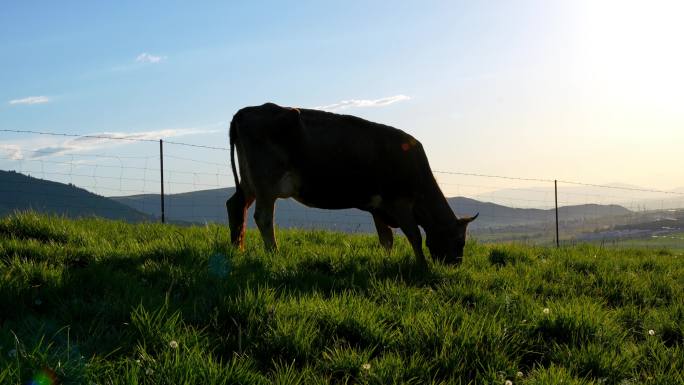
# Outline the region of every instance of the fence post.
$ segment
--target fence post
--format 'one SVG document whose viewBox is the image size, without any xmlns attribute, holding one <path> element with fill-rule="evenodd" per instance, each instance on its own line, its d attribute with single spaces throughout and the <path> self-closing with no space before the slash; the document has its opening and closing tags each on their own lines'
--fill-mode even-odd
<svg viewBox="0 0 684 385">
<path fill-rule="evenodd" d="M 165 224 L 165 215 L 164 192 L 164 181 L 163 158 L 163 142 L 160 138 L 159 142 L 160 160 L 161 190 L 160 188 L 161 206 L 161 222 Z"/>
<path fill-rule="evenodd" d="M 554 180 L 554 185 L 555 205 L 555 220 L 556 240 L 556 246 L 560 248 L 559 235 L 559 229 L 558 208 L 558 197 L 557 180 Z"/>
</svg>

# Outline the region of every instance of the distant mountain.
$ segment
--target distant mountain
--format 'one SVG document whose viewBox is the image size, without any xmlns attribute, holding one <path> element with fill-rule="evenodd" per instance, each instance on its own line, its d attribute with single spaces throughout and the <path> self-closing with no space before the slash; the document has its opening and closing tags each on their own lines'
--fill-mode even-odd
<svg viewBox="0 0 684 385">
<path fill-rule="evenodd" d="M 222 222 L 227 223 L 227 214 L 225 204 L 226 200 L 233 194 L 235 188 L 224 188 L 220 189 L 203 190 L 191 192 L 165 195 L 165 218 L 174 221 L 185 221 L 198 223 L 209 222 Z M 115 201 L 158 218 L 161 217 L 161 203 L 159 194 L 139 194 L 141 195 L 119 196 L 114 196 L 109 198 Z"/>
<path fill-rule="evenodd" d="M 371 217 L 368 213 L 356 209 L 338 210 L 328 210 L 309 208 L 291 199 L 277 201 L 275 217 L 276 224 L 281 227 L 318 228 L 350 232 L 373 232 L 374 228 Z M 480 217 L 470 226 L 473 230 L 548 223 L 555 219 L 555 210 L 528 209 L 512 208 L 492 203 L 461 197 L 448 198 L 449 205 L 458 216 L 473 215 L 479 211 Z M 207 222 L 216 222 L 227 223 L 227 215 L 224 202 L 234 193 L 234 188 L 224 188 L 169 195 L 165 196 L 165 215 L 169 220 L 200 223 Z M 621 206 L 611 205 L 607 206 L 589 204 L 559 208 L 559 216 L 563 222 L 590 220 L 601 217 L 627 215 L 630 211 Z M 160 196 L 155 194 L 110 197 L 114 200 L 156 217 L 160 215 Z M 248 218 L 252 227 L 253 206 L 251 207 Z"/>
<path fill-rule="evenodd" d="M 458 216 L 467 216 L 479 212 L 478 220 L 472 223 L 472 229 L 527 225 L 539 223 L 548 223 L 555 220 L 555 209 L 513 208 L 493 203 L 462 197 L 448 198 L 449 205 Z M 563 222 L 573 222 L 589 220 L 600 218 L 621 216 L 631 214 L 630 210 L 618 205 L 582 204 L 584 205 L 563 206 L 559 207 L 559 220 Z"/>
<path fill-rule="evenodd" d="M 118 219 L 133 222 L 143 221 L 153 219 L 149 215 L 105 197 L 97 195 L 70 184 L 65 184 L 31 177 L 17 172 L 0 170 L 0 216 L 8 215 L 16 210 L 27 210 L 31 209 L 39 212 L 64 215 L 70 217 L 80 217 L 97 216 L 110 219 Z"/>
<path fill-rule="evenodd" d="M 149 194 L 106 198 L 74 186 L 35 178 L 14 172 L 0 171 L 0 215 L 6 215 L 16 210 L 32 209 L 41 212 L 66 215 L 72 217 L 96 216 L 133 222 L 158 219 L 161 214 L 159 194 Z M 460 216 L 472 215 L 479 211 L 480 217 L 468 228 L 475 234 L 479 234 L 484 239 L 497 240 L 547 237 L 555 218 L 554 209 L 514 208 L 495 203 L 461 197 L 448 198 L 449 206 Z M 340 210 L 326 210 L 309 208 L 293 200 L 277 200 L 275 220 L 278 227 L 314 228 L 350 232 L 375 232 L 371 216 L 367 213 L 356 209 Z M 234 193 L 234 187 L 165 195 L 165 216 L 167 221 L 186 224 L 210 222 L 227 223 L 225 200 Z M 617 205 L 583 204 L 558 208 L 561 226 L 566 234 L 631 223 L 635 223 L 635 213 Z M 248 215 L 250 226 L 254 228 L 252 207 Z"/>
<path fill-rule="evenodd" d="M 684 188 L 663 192 L 655 192 L 648 188 L 620 183 L 614 183 L 608 184 L 604 187 L 577 185 L 570 185 L 559 182 L 558 187 L 558 200 L 566 205 L 579 205 L 588 202 L 604 205 L 617 205 L 625 207 L 633 211 L 656 210 L 684 208 Z M 475 196 L 477 200 L 491 201 L 507 206 L 512 206 L 525 208 L 538 207 L 542 205 L 550 207 L 554 202 L 554 192 L 553 183 L 545 186 L 534 186 L 523 188 L 509 188 L 497 190 Z"/>
<path fill-rule="evenodd" d="M 280 200 L 276 201 L 275 220 L 277 226 L 285 228 L 316 228 L 349 232 L 369 232 L 374 231 L 374 226 L 368 213 L 356 209 L 342 210 L 330 210 L 316 209 L 305 206 L 292 199 Z M 165 195 L 165 217 L 171 221 L 179 221 L 199 223 L 212 222 L 227 223 L 227 214 L 225 202 L 234 193 L 235 188 L 226 188 Z M 157 217 L 161 215 L 160 197 L 156 194 L 143 194 L 130 196 L 110 197 L 115 201 L 129 206 L 135 209 Z M 248 212 L 249 226 L 254 227 L 253 216 L 254 204 Z"/>
</svg>

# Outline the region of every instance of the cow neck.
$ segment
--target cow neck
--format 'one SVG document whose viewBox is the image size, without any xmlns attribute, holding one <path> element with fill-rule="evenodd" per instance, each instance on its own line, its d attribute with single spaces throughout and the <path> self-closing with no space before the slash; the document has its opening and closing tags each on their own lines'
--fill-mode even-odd
<svg viewBox="0 0 684 385">
<path fill-rule="evenodd" d="M 435 181 L 434 185 L 426 191 L 426 193 L 420 203 L 422 207 L 419 211 L 423 214 L 422 217 L 418 219 L 421 226 L 431 228 L 448 227 L 452 225 L 457 221 L 456 217 L 442 192 Z"/>
</svg>

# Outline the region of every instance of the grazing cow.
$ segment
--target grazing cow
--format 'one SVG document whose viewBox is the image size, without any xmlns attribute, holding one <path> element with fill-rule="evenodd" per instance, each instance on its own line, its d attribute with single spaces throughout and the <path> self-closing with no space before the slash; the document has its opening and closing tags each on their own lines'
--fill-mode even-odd
<svg viewBox="0 0 684 385">
<path fill-rule="evenodd" d="M 355 208 L 370 212 L 373 217 L 381 245 L 389 251 L 393 243 L 392 228 L 400 228 L 407 237 L 420 264 L 426 264 L 422 248 L 422 238 L 419 226 L 425 231 L 427 246 L 433 258 L 458 263 L 462 260 L 467 224 L 477 217 L 457 218 L 451 209 L 436 182 L 421 144 L 411 136 L 401 130 L 355 117 L 308 109 L 285 108 L 272 103 L 243 108 L 234 115 L 230 127 L 230 141 L 231 161 L 237 192 L 226 202 L 232 243 L 236 246 L 243 248 L 247 209 L 256 201 L 254 218 L 267 250 L 277 248 L 273 227 L 274 205 L 277 198 L 293 198 L 307 206 L 326 209 Z M 235 162 L 235 151 L 237 151 L 241 180 L 239 180 Z"/>
</svg>

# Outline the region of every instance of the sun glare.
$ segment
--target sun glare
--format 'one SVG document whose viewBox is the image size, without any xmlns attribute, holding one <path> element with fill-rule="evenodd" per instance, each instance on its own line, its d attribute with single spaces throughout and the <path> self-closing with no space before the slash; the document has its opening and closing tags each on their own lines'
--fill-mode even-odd
<svg viewBox="0 0 684 385">
<path fill-rule="evenodd" d="M 681 48 L 681 40 L 684 35 L 684 24 L 680 23 L 684 11 L 684 2 L 676 1 L 592 1 L 581 3 L 576 26 L 577 46 L 575 69 L 580 80 L 590 84 L 588 92 L 619 104 L 626 108 L 637 108 L 667 112 L 675 112 L 681 108 L 684 92 L 684 52 Z"/>
</svg>

